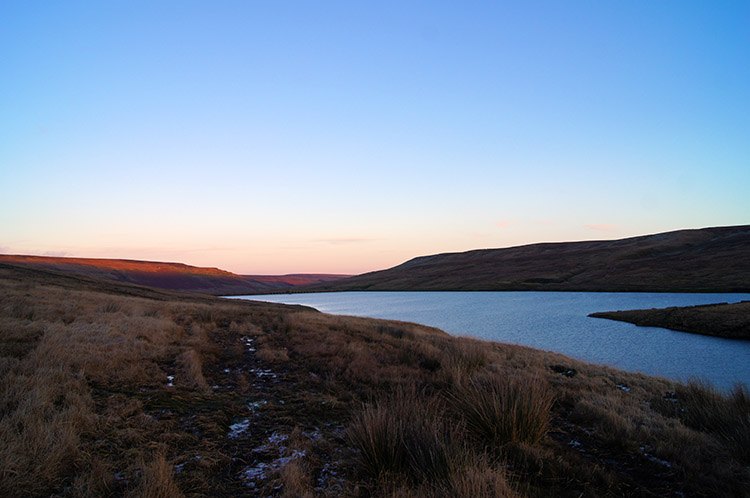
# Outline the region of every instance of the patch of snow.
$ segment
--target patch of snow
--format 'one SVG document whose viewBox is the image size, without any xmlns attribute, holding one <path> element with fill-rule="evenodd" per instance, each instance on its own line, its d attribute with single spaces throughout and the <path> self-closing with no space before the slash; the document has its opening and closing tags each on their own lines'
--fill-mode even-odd
<svg viewBox="0 0 750 498">
<path fill-rule="evenodd" d="M 316 441 L 322 439 L 322 435 L 316 427 L 316 430 L 312 432 L 302 432 L 303 435 L 312 441 Z"/>
<path fill-rule="evenodd" d="M 240 477 L 249 487 L 255 487 L 255 481 L 260 480 L 267 479 L 272 472 L 281 470 L 282 469 L 293 460 L 304 457 L 306 455 L 305 451 L 293 450 L 289 456 L 279 458 L 269 463 L 259 463 L 253 467 L 249 467 L 241 472 Z"/>
<path fill-rule="evenodd" d="M 250 402 L 247 406 L 250 412 L 254 414 L 261 406 L 265 405 L 269 402 L 265 400 L 259 400 L 261 401 Z"/>
<path fill-rule="evenodd" d="M 167 386 L 172 387 L 173 385 L 174 377 L 175 379 L 174 375 L 168 375 L 167 377 L 168 381 Z"/>
<path fill-rule="evenodd" d="M 262 378 L 260 377 L 268 376 L 272 378 L 276 378 L 277 376 L 272 370 L 268 369 L 251 369 L 250 372 L 255 374 L 257 377 Z"/>
<path fill-rule="evenodd" d="M 272 435 L 268 437 L 268 443 L 253 449 L 252 452 L 257 453 L 265 453 L 274 450 L 280 454 L 281 454 L 288 448 L 282 444 L 288 439 L 287 435 L 277 433 L 273 433 Z"/>
<path fill-rule="evenodd" d="M 278 463 L 279 468 L 283 468 L 285 466 L 290 462 L 295 459 L 302 458 L 306 456 L 305 450 L 292 450 L 292 453 L 288 456 L 279 458 L 273 462 L 274 465 Z"/>
<path fill-rule="evenodd" d="M 643 455 L 651 461 L 666 466 L 667 468 L 671 468 L 671 464 L 668 462 L 664 460 L 658 458 L 646 452 L 647 448 L 643 446 L 639 448 L 643 453 Z"/>
<path fill-rule="evenodd" d="M 269 464 L 264 463 L 260 463 L 254 467 L 250 467 L 242 471 L 241 478 L 246 481 L 251 480 L 265 479 L 268 475 L 273 469 Z M 256 486 L 254 482 L 245 483 L 252 487 Z"/>
<path fill-rule="evenodd" d="M 270 443 L 274 445 L 277 445 L 287 440 L 288 436 L 283 434 L 275 433 L 268 437 L 269 444 Z"/>
<path fill-rule="evenodd" d="M 230 369 L 228 368 L 227 368 L 222 371 L 225 373 L 230 373 Z"/>
<path fill-rule="evenodd" d="M 664 460 L 658 458 L 652 455 L 646 454 L 643 455 L 647 457 L 652 461 L 658 463 L 667 467 L 667 468 L 671 468 L 671 464 L 668 462 Z"/>
<path fill-rule="evenodd" d="M 236 423 L 230 426 L 230 431 L 227 436 L 231 439 L 237 439 L 244 433 L 249 429 L 250 423 L 250 419 L 246 419 Z"/>
<path fill-rule="evenodd" d="M 243 336 L 241 339 L 247 348 L 249 352 L 255 352 L 256 350 L 252 345 L 254 339 L 246 336 Z"/>
<path fill-rule="evenodd" d="M 317 486 L 316 490 L 321 491 L 327 488 L 333 490 L 342 490 L 343 479 L 338 476 L 338 466 L 335 462 L 332 464 L 327 462 L 324 465 L 317 480 Z"/>
<path fill-rule="evenodd" d="M 181 464 L 179 464 L 175 465 L 175 471 L 176 473 L 180 473 L 182 471 L 185 464 L 183 463 Z"/>
<path fill-rule="evenodd" d="M 619 384 L 615 386 L 627 392 L 631 391 L 631 388 L 628 387 L 624 385 L 619 385 Z"/>
</svg>

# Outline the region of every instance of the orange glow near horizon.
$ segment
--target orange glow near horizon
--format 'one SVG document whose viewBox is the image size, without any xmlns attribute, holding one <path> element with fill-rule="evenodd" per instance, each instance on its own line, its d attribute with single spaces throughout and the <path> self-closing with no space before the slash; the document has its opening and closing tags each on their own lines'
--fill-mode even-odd
<svg viewBox="0 0 750 498">
<path fill-rule="evenodd" d="M 401 234 L 399 239 L 344 237 L 307 240 L 286 240 L 275 247 L 270 240 L 264 245 L 243 246 L 239 244 L 223 246 L 201 247 L 185 238 L 183 247 L 169 246 L 148 246 L 94 247 L 66 246 L 35 248 L 15 247 L 0 247 L 0 253 L 45 256 L 139 260 L 157 262 L 181 263 L 193 266 L 217 268 L 237 274 L 269 275 L 304 274 L 358 274 L 390 268 L 416 257 L 447 252 L 459 252 L 476 249 L 499 248 L 541 242 L 559 242 L 577 240 L 592 240 L 601 236 L 591 237 L 594 230 L 612 239 L 647 234 L 642 232 L 625 233 L 612 224 L 579 226 L 576 231 L 562 224 L 549 224 L 488 221 L 484 227 L 478 226 L 470 233 L 465 232 L 453 238 L 450 232 L 437 237 L 424 233 L 411 236 Z M 566 233 L 576 233 L 578 237 L 565 236 Z"/>
</svg>

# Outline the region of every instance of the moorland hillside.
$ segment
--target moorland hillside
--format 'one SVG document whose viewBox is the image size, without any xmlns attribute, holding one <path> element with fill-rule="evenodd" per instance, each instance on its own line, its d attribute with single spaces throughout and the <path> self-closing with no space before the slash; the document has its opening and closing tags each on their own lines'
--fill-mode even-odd
<svg viewBox="0 0 750 498">
<path fill-rule="evenodd" d="M 307 308 L 186 294 L 7 263 L 0 267 L 0 496 L 140 496 L 451 497 L 746 496 L 750 481 L 750 393 L 742 385 L 725 394 L 697 381 L 687 385 L 580 362 L 562 355 L 511 345 L 450 336 L 439 330 L 410 323 L 328 315 Z"/>
<path fill-rule="evenodd" d="M 291 289 L 291 292 L 364 290 L 373 291 L 436 291 L 440 290 L 535 291 L 608 291 L 669 292 L 750 292 L 750 225 L 679 231 L 615 240 L 533 244 L 501 249 L 486 249 L 418 257 L 390 269 L 368 273 L 337 281 Z"/>
</svg>

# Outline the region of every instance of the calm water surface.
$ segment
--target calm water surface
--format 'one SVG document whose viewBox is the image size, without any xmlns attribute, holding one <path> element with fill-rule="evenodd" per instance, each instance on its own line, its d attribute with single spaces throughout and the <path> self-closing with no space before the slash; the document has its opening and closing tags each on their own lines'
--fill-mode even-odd
<svg viewBox="0 0 750 498">
<path fill-rule="evenodd" d="M 558 352 L 581 360 L 678 380 L 694 377 L 706 378 L 725 390 L 738 380 L 750 384 L 750 342 L 710 337 L 587 317 L 589 312 L 666 307 L 750 300 L 750 294 L 598 293 L 556 292 L 342 292 L 308 294 L 235 296 L 244 299 L 307 305 L 328 313 L 410 321 L 437 327 L 451 334 L 517 344 Z"/>
</svg>

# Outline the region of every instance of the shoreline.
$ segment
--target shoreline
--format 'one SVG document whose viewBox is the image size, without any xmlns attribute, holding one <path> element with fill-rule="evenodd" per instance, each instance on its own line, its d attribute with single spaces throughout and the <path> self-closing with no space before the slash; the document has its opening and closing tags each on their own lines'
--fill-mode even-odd
<svg viewBox="0 0 750 498">
<path fill-rule="evenodd" d="M 641 327 L 658 327 L 681 332 L 746 341 L 750 339 L 750 300 L 736 303 L 722 303 L 691 306 L 598 312 L 587 315 L 594 318 L 601 318 L 631 323 Z"/>
</svg>

